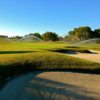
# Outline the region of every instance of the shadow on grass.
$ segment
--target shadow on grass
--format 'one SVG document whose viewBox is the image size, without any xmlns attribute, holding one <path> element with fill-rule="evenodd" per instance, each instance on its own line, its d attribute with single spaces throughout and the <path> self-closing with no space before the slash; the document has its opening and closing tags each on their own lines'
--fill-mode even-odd
<svg viewBox="0 0 100 100">
<path fill-rule="evenodd" d="M 69 50 L 63 49 L 60 49 L 56 50 L 52 50 L 52 52 L 55 52 L 67 54 L 76 54 L 78 53 L 74 50 Z"/>
<path fill-rule="evenodd" d="M 91 52 L 90 50 L 74 50 L 68 49 L 70 50 L 64 49 L 58 49 L 60 50 L 55 50 L 51 52 L 55 52 L 67 54 L 73 54 L 82 53 L 85 54 L 83 53 L 90 54 L 99 54 L 95 52 Z"/>
<path fill-rule="evenodd" d="M 0 51 L 0 54 L 11 54 L 24 53 L 31 53 L 35 51 Z"/>
</svg>

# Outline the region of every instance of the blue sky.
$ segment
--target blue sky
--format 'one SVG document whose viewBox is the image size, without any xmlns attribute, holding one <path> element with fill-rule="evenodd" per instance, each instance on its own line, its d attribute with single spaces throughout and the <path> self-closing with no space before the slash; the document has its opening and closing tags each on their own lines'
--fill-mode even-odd
<svg viewBox="0 0 100 100">
<path fill-rule="evenodd" d="M 40 32 L 41 34 L 47 31 L 52 31 L 57 33 L 60 35 L 66 35 L 68 31 L 69 31 L 76 27 L 83 26 L 89 26 L 93 29 L 98 28 L 100 28 L 100 0 L 0 0 L 0 35 L 6 35 L 10 36 L 17 35 L 24 35 L 29 33 Z"/>
</svg>

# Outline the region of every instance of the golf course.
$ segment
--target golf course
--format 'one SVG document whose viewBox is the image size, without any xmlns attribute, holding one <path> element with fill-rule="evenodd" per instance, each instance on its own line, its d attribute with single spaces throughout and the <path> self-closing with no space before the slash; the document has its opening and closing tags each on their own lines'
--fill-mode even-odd
<svg viewBox="0 0 100 100">
<path fill-rule="evenodd" d="M 0 100 L 100 100 L 100 22 L 98 22 L 100 19 L 100 4 L 100 0 L 0 0 Z"/>
<path fill-rule="evenodd" d="M 30 84 L 30 82 L 39 76 L 39 79 L 41 79 L 41 81 L 46 78 L 49 81 L 46 84 L 44 80 L 43 82 L 47 85 L 52 83 L 49 83 L 50 80 L 55 82 L 51 84 L 54 85 L 56 81 L 60 83 L 58 84 L 65 84 L 66 82 L 78 86 L 83 86 L 84 88 L 84 84 L 89 84 L 93 84 L 93 87 L 91 87 L 88 85 L 86 85 L 86 88 L 89 88 L 90 91 L 93 88 L 94 88 L 93 93 L 94 91 L 98 92 L 98 91 L 95 84 L 91 81 L 92 77 L 97 78 L 94 82 L 100 82 L 99 77 L 100 79 L 99 75 L 95 75 L 100 73 L 100 58 L 99 60 L 100 54 L 100 44 L 83 45 L 73 46 L 63 41 L 53 42 L 43 42 L 45 41 L 37 42 L 18 42 L 20 41 L 14 42 L 4 42 L 4 41 L 0 43 L 0 79 L 1 93 L 2 97 L 1 100 L 5 100 L 9 98 L 8 100 L 10 100 L 10 95 L 17 95 L 13 97 L 12 96 L 13 100 L 21 100 L 21 98 L 28 98 L 25 100 L 30 100 L 30 93 L 25 96 L 24 97 L 24 93 L 22 97 L 18 97 L 18 99 L 14 99 L 19 95 L 15 92 L 25 92 L 23 89 L 27 88 L 25 87 L 27 86 L 23 84 Z M 69 96 L 69 97 L 63 94 L 64 90 L 59 91 L 64 96 L 60 96 L 62 97 L 66 100 L 66 98 L 71 98 L 80 99 L 84 98 L 87 100 L 90 98 L 99 98 L 99 96 L 96 96 L 97 94 L 92 95 L 91 92 L 89 97 L 85 94 L 83 92 L 84 96 L 84 97 L 76 94 L 77 89 L 76 88 L 72 88 L 73 92 Z M 50 93 L 46 96 L 38 92 L 37 95 L 38 93 L 39 99 L 35 94 L 31 97 L 35 97 L 37 98 L 34 100 L 41 100 L 41 98 L 45 98 L 42 100 L 47 100 L 47 98 L 51 98 L 55 100 L 60 97 L 56 94 L 54 94 Z M 41 87 L 39 82 L 39 86 L 38 84 L 37 87 L 40 86 L 40 88 L 39 89 L 48 89 L 48 87 Z M 12 87 L 12 92 L 8 94 L 8 90 L 11 89 Z M 36 86 L 33 84 L 32 88 L 36 88 Z M 59 88 L 63 88 L 67 89 L 64 87 L 60 87 L 59 85 Z M 82 90 L 80 88 L 79 94 Z M 19 90 L 22 86 L 22 90 Z M 56 92 L 59 92 L 57 88 Z M 75 89 L 75 94 L 73 95 L 74 91 Z M 75 81 L 80 81 L 79 83 Z M 16 89 L 18 86 L 18 91 Z M 8 95 L 4 96 L 6 93 Z M 54 99 L 55 95 L 57 97 Z M 98 62 L 97 60 L 93 59 L 98 59 Z M 80 78 L 84 78 L 84 80 L 82 79 Z M 72 95 L 74 97 L 70 97 Z M 81 57 L 79 56 L 82 55 Z M 39 92 L 38 88 L 37 89 Z"/>
<path fill-rule="evenodd" d="M 84 72 L 86 70 L 90 70 L 92 73 L 92 71 L 97 72 L 95 71 L 99 72 L 100 64 L 100 63 L 95 62 L 83 59 L 81 59 L 77 57 L 73 57 L 68 54 L 67 55 L 67 51 L 73 51 L 75 52 L 93 55 L 97 55 L 96 54 L 92 54 L 89 50 L 95 49 L 98 51 L 100 50 L 99 45 L 99 44 L 91 46 L 74 47 L 70 47 L 70 45 L 65 42 L 38 42 L 34 43 L 30 42 L 31 43 L 25 42 L 14 42 L 10 43 L 1 43 L 0 46 L 0 78 L 1 80 L 6 78 L 9 77 L 16 75 L 20 75 L 20 74 L 36 70 L 80 70 Z M 73 55 L 75 55 L 74 53 Z"/>
</svg>

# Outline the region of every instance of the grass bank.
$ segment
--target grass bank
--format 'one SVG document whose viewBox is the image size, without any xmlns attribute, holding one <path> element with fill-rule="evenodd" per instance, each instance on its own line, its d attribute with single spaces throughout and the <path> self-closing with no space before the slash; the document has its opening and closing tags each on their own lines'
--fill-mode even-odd
<svg viewBox="0 0 100 100">
<path fill-rule="evenodd" d="M 77 69 L 84 69 L 82 70 L 86 69 L 95 70 L 100 68 L 100 64 L 83 60 L 76 58 L 65 55 L 60 54 L 51 52 L 44 51 L 46 52 L 37 52 L 21 54 L 8 54 L 7 56 L 7 54 L 0 56 L 0 77 L 3 79 L 7 77 L 12 76 L 18 74 L 19 74 L 30 71 L 39 70 L 60 70 Z"/>
<path fill-rule="evenodd" d="M 68 44 L 64 42 L 54 42 L 56 43 L 50 42 L 42 42 L 40 43 L 0 43 L 0 80 L 2 83 L 2 80 L 6 79 L 6 78 L 22 74 L 23 73 L 24 73 L 36 70 L 70 70 L 81 71 L 85 70 L 93 72 L 98 71 L 100 71 L 100 64 L 92 62 L 89 62 L 89 61 L 76 58 L 56 52 L 52 52 L 55 50 L 76 50 L 83 51 L 87 49 L 76 47 L 77 48 L 68 47 Z"/>
</svg>

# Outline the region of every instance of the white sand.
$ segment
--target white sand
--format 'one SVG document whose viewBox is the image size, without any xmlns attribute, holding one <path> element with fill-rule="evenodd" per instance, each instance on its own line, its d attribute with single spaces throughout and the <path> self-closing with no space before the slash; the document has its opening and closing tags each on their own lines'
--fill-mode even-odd
<svg viewBox="0 0 100 100">
<path fill-rule="evenodd" d="M 5 86 L 0 93 L 0 100 L 100 100 L 100 75 L 86 74 L 75 73 L 67 72 L 35 72 L 17 78 L 11 81 Z"/>
<path fill-rule="evenodd" d="M 90 53 L 82 53 L 72 54 L 68 54 L 68 55 L 79 58 L 84 59 L 95 62 L 100 63 L 100 51 L 96 51 L 90 50 L 90 51 L 95 53 L 91 54 L 93 53 L 88 54 Z"/>
</svg>

